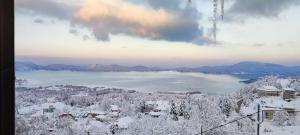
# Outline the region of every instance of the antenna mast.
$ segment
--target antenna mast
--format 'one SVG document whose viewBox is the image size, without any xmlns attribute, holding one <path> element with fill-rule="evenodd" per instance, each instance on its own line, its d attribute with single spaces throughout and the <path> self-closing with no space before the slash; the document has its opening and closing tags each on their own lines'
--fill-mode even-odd
<svg viewBox="0 0 300 135">
<path fill-rule="evenodd" d="M 224 17 L 224 1 L 226 0 L 217 0 L 213 0 L 213 17 L 212 21 L 213 21 L 212 33 L 214 41 L 216 44 L 217 36 L 217 22 L 219 18 L 218 13 L 218 2 L 220 1 L 221 5 L 220 3 L 221 7 L 221 18 L 223 21 Z M 191 0 L 188 0 L 188 3 L 191 3 Z"/>
<path fill-rule="evenodd" d="M 216 44 L 216 39 L 217 37 L 216 38 L 217 28 L 217 15 L 218 11 L 217 13 L 218 0 L 213 0 L 213 37 Z"/>
</svg>

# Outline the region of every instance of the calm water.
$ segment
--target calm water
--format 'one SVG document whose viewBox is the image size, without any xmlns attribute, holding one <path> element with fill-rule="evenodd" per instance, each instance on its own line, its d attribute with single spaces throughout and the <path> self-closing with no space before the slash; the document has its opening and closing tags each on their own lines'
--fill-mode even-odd
<svg viewBox="0 0 300 135">
<path fill-rule="evenodd" d="M 73 85 L 99 86 L 114 87 L 128 89 L 132 89 L 140 91 L 150 92 L 157 91 L 201 91 L 210 94 L 218 94 L 235 91 L 244 86 L 244 84 L 240 83 L 238 78 L 232 76 L 226 75 L 205 74 L 201 73 L 183 73 L 170 71 L 156 72 L 83 72 L 61 71 L 32 71 L 28 72 L 16 72 L 16 76 L 20 79 L 25 79 L 29 82 L 24 86 L 32 87 L 37 86 L 60 85 L 64 85 L 68 84 Z"/>
</svg>

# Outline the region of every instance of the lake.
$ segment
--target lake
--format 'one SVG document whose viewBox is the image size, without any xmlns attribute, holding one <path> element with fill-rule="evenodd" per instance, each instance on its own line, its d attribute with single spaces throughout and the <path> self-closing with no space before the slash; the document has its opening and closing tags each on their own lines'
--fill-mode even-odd
<svg viewBox="0 0 300 135">
<path fill-rule="evenodd" d="M 18 79 L 25 79 L 29 82 L 23 86 L 30 87 L 42 86 L 57 85 L 73 85 L 96 86 L 100 86 L 121 88 L 129 90 L 135 90 L 144 92 L 169 91 L 175 92 L 178 91 L 200 91 L 209 94 L 219 94 L 226 93 L 238 90 L 246 84 L 239 83 L 240 79 L 229 75 L 212 74 L 196 73 L 184 73 L 172 71 L 150 72 L 89 72 L 67 71 L 44 71 L 15 72 Z"/>
</svg>

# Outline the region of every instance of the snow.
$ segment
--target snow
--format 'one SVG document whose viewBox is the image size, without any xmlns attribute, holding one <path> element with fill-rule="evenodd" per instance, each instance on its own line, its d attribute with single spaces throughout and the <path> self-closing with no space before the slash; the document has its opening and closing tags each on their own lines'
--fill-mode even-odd
<svg viewBox="0 0 300 135">
<path fill-rule="evenodd" d="M 152 116 L 159 116 L 163 114 L 162 112 L 155 112 L 151 111 L 149 114 Z"/>
<path fill-rule="evenodd" d="M 241 108 L 241 112 L 245 114 L 245 115 L 250 114 L 257 112 L 257 104 L 260 104 L 262 108 L 262 110 L 281 110 L 285 108 L 293 109 L 297 109 L 295 108 L 300 107 L 300 101 L 299 99 L 294 101 L 288 102 L 284 100 L 280 97 L 263 97 L 256 99 L 247 107 L 243 107 Z"/>
<path fill-rule="evenodd" d="M 261 105 L 263 105 L 263 107 L 267 107 L 271 108 L 269 107 L 280 108 L 295 108 L 291 103 L 286 101 L 279 97 L 271 97 L 267 98 L 262 98 L 261 101 L 265 102 Z"/>
<path fill-rule="evenodd" d="M 300 131 L 300 126 L 274 126 L 268 123 L 264 124 L 263 123 L 261 130 L 262 135 L 299 135 Z M 271 130 L 270 132 L 264 132 L 264 130 L 265 128 Z"/>
<path fill-rule="evenodd" d="M 290 83 L 290 80 L 288 79 L 277 79 L 277 81 L 276 82 L 280 84 L 282 88 L 287 88 Z"/>
<path fill-rule="evenodd" d="M 145 104 L 148 105 L 153 105 L 155 108 L 156 109 L 163 111 L 166 111 L 170 108 L 169 101 L 146 101 Z"/>
<path fill-rule="evenodd" d="M 295 89 L 291 88 L 283 88 L 283 90 L 288 91 L 295 91 Z"/>
<path fill-rule="evenodd" d="M 106 115 L 107 113 L 103 111 L 99 111 L 95 110 L 97 111 L 91 111 L 90 113 L 101 115 Z"/>
<path fill-rule="evenodd" d="M 88 134 L 110 134 L 113 126 L 118 125 L 116 131 L 118 135 L 141 134 L 141 135 L 152 134 L 160 134 L 164 135 L 169 134 L 176 135 L 181 134 L 192 135 L 200 131 L 199 125 L 203 125 L 203 129 L 208 129 L 218 126 L 223 123 L 257 112 L 257 104 L 261 104 L 261 110 L 283 110 L 288 108 L 292 108 L 298 111 L 300 110 L 300 97 L 288 102 L 284 100 L 282 96 L 262 97 L 254 93 L 258 86 L 263 86 L 259 88 L 268 91 L 281 91 L 274 86 L 282 87 L 275 83 L 275 78 L 263 83 L 255 84 L 235 93 L 229 93 L 228 95 L 216 96 L 204 96 L 200 94 L 166 93 L 143 93 L 139 92 L 131 93 L 125 90 L 120 93 L 112 92 L 108 91 L 104 94 L 100 94 L 102 88 L 87 88 L 87 90 L 81 86 L 77 86 L 67 87 L 63 86 L 46 87 L 61 89 L 58 91 L 43 91 L 44 87 L 39 88 L 38 91 L 34 88 L 24 91 L 16 91 L 17 103 L 18 104 L 16 122 L 18 128 L 26 128 L 32 132 L 26 133 L 24 129 L 21 134 L 43 134 L 35 130 L 38 128 L 41 131 L 46 131 L 52 129 L 53 134 Z M 276 135 L 283 134 L 290 135 L 299 134 L 300 122 L 300 115 L 295 116 L 295 122 L 279 124 L 272 120 L 266 120 L 262 122 L 260 134 L 264 135 Z M 242 119 L 239 124 L 233 123 L 223 128 L 219 128 L 208 134 L 218 135 L 228 131 L 236 131 L 229 134 L 236 135 L 240 133 L 254 133 L 255 129 L 255 122 L 250 121 L 255 118 L 254 114 L 251 119 Z M 292 85 L 286 81 L 281 81 L 284 90 L 295 90 L 300 85 L 296 83 Z M 59 119 L 58 114 L 73 114 L 75 121 L 70 119 Z M 52 105 L 55 109 L 53 113 L 43 113 L 43 109 L 48 108 Z M 236 113 L 236 102 L 243 101 L 241 105 L 241 110 Z M 89 113 L 93 113 L 95 117 L 81 117 Z M 223 112 L 225 104 L 229 111 L 228 115 Z M 35 120 L 35 126 L 30 121 Z"/>
<path fill-rule="evenodd" d="M 282 90 L 275 88 L 277 87 L 266 85 L 263 86 L 259 88 L 258 89 L 258 90 L 265 91 L 280 91 Z"/>
<path fill-rule="evenodd" d="M 20 114 L 24 114 L 33 113 L 43 114 L 43 110 L 44 108 L 48 108 L 51 105 L 55 107 L 55 111 L 59 110 L 63 110 L 64 108 L 68 107 L 68 106 L 61 102 L 58 102 L 54 103 L 46 103 L 35 105 L 24 107 L 23 107 L 18 110 Z"/>
<path fill-rule="evenodd" d="M 129 124 L 130 124 L 135 121 L 134 120 L 134 119 L 130 117 L 124 117 L 119 119 L 118 119 L 117 123 L 119 128 L 128 128 Z"/>
<path fill-rule="evenodd" d="M 116 105 L 110 105 L 112 111 L 119 111 L 120 110 L 118 106 Z"/>
</svg>

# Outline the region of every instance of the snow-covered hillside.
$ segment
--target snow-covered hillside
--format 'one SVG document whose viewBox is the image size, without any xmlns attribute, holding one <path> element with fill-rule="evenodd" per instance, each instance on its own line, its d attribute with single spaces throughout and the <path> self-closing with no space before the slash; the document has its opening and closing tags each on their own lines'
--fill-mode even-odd
<svg viewBox="0 0 300 135">
<path fill-rule="evenodd" d="M 235 92 L 222 95 L 208 96 L 206 94 L 192 93 L 145 93 L 114 88 L 61 85 L 42 87 L 26 88 L 19 84 L 16 89 L 16 134 L 20 135 L 43 134 L 55 134 L 61 135 L 70 134 L 75 135 L 98 134 L 137 135 L 189 135 L 200 134 L 202 129 L 204 135 L 212 134 L 217 135 L 228 135 L 255 134 L 256 126 L 256 104 L 261 104 L 262 108 L 268 104 L 277 105 L 288 104 L 298 110 L 300 110 L 300 98 L 296 97 L 292 100 L 287 101 L 283 100 L 281 96 L 267 97 L 257 95 L 257 88 L 265 86 L 273 86 L 279 89 L 289 88 L 299 92 L 300 80 L 290 79 L 279 79 L 275 77 L 266 77 Z M 291 134 L 295 134 L 299 133 L 300 124 L 299 113 L 292 117 L 285 115 L 287 113 L 274 113 L 273 119 L 269 120 L 265 119 L 261 124 L 260 133 L 266 135 Z"/>
</svg>

